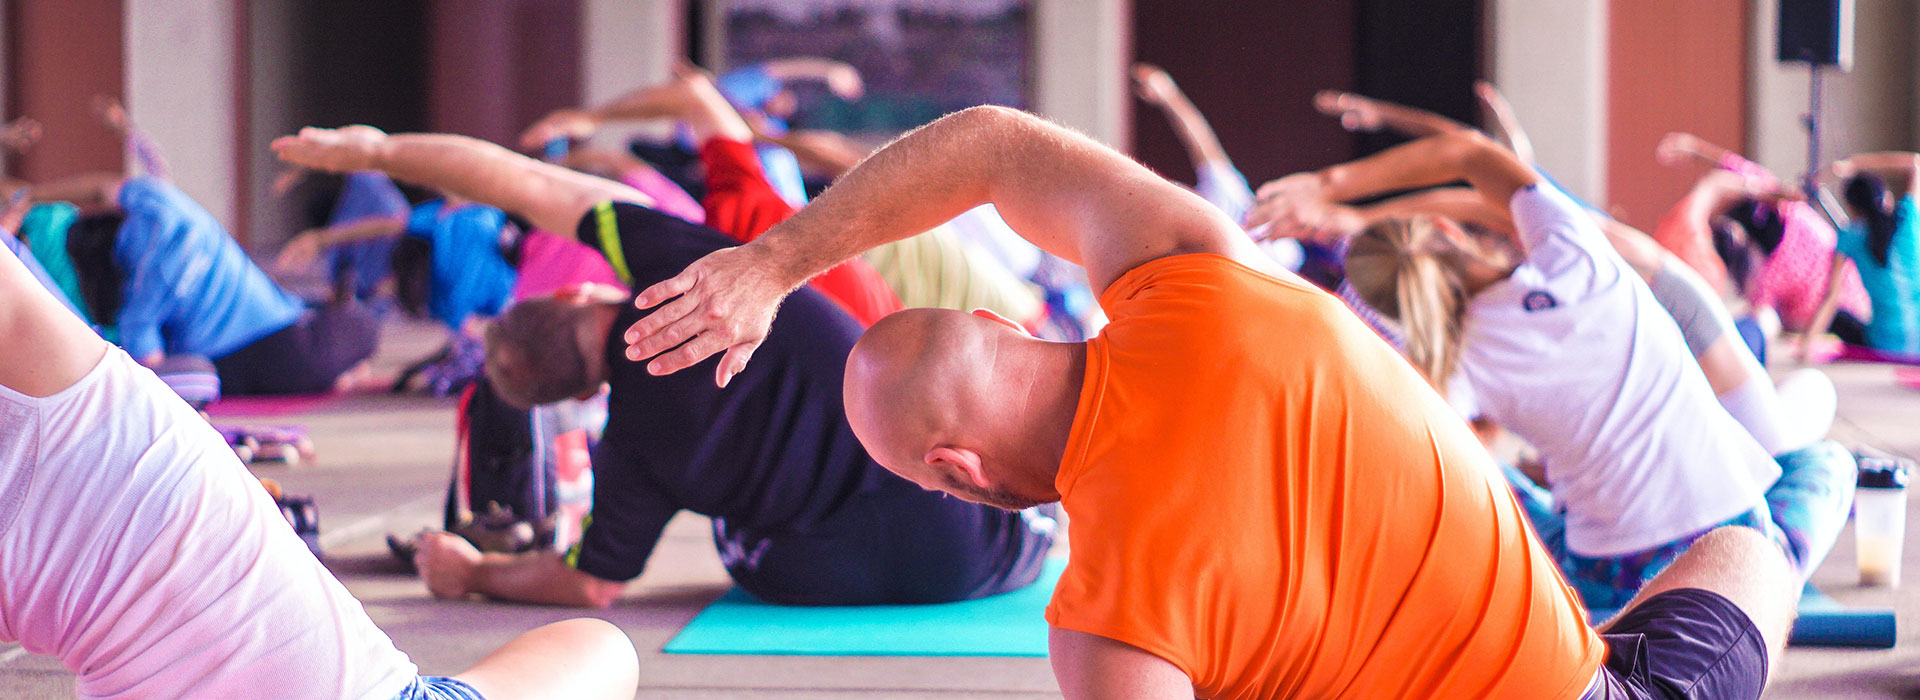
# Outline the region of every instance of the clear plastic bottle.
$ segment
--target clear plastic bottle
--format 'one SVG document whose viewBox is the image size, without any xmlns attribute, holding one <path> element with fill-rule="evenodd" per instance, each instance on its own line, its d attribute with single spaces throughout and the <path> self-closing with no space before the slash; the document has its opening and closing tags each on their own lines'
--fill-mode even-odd
<svg viewBox="0 0 1920 700">
<path fill-rule="evenodd" d="M 1861 585 L 1895 587 L 1899 586 L 1907 505 L 1906 488 L 1910 469 L 1902 460 L 1884 459 L 1862 459 L 1854 504 L 1855 532 L 1860 580 Z"/>
</svg>

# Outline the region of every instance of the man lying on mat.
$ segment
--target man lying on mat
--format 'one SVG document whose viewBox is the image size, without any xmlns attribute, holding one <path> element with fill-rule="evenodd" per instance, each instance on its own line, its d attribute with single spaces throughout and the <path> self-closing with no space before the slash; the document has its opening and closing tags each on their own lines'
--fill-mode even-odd
<svg viewBox="0 0 1920 700">
<path fill-rule="evenodd" d="M 882 464 L 916 483 L 1005 508 L 1060 500 L 1073 521 L 1072 556 L 1048 610 L 1055 673 L 1068 698 L 1524 698 L 1643 697 L 1649 676 L 1690 686 L 1709 697 L 1757 697 L 1792 616 L 1786 559 L 1763 535 L 1738 528 L 1713 532 L 1653 581 L 1604 638 L 1593 629 L 1472 433 L 1410 366 L 1330 295 L 1279 269 L 1208 203 L 1097 143 L 1028 114 L 1001 108 L 975 108 L 938 120 L 875 154 L 799 214 L 751 244 L 713 253 L 637 296 L 636 306 L 655 309 L 628 330 L 627 357 L 662 375 L 702 363 L 720 384 L 759 370 L 747 361 L 792 313 L 780 301 L 809 275 L 881 242 L 908 235 L 986 201 L 994 203 L 1012 228 L 1052 253 L 1085 265 L 1112 323 L 1088 343 L 1044 343 L 992 318 L 914 309 L 886 318 L 866 333 L 849 361 L 845 400 L 859 437 Z"/>
<path fill-rule="evenodd" d="M 658 377 L 618 358 L 625 348 L 620 333 L 642 315 L 621 295 L 608 300 L 588 294 L 523 302 L 504 313 L 487 333 L 486 375 L 500 396 L 519 406 L 546 403 L 612 386 L 607 430 L 593 457 L 595 477 L 592 519 L 572 553 L 481 554 L 456 537 L 437 533 L 423 539 L 417 561 L 432 593 L 444 597 L 480 594 L 503 599 L 570 605 L 608 606 L 643 568 L 670 518 L 683 508 L 713 517 L 715 543 L 736 583 L 765 601 L 792 604 L 933 603 L 980 597 L 1028 585 L 1036 579 L 1051 541 L 1052 521 L 951 499 L 894 478 L 866 454 L 849 427 L 840 396 L 846 359 L 861 330 L 853 318 L 819 292 L 796 293 L 762 350 L 763 362 L 725 391 L 693 375 Z M 275 142 L 281 158 L 300 165 L 331 171 L 370 169 L 514 212 L 547 231 L 573 231 L 643 287 L 666 279 L 704 255 L 736 244 L 717 231 L 635 204 L 649 201 L 629 187 L 526 158 L 482 141 L 447 135 L 387 135 L 366 126 L 335 130 L 310 129 Z"/>
<path fill-rule="evenodd" d="M 342 585 L 307 551 L 266 493 L 239 463 L 223 438 L 125 351 L 107 344 L 41 286 L 13 254 L 0 250 L 0 337 L 6 337 L 8 361 L 0 363 L 0 642 L 18 642 L 29 652 L 52 655 L 76 674 L 80 697 L 134 699 L 269 697 L 325 699 L 631 698 L 638 680 L 633 646 L 617 628 L 599 620 L 570 620 L 527 632 L 455 678 L 423 677 Z"/>
</svg>

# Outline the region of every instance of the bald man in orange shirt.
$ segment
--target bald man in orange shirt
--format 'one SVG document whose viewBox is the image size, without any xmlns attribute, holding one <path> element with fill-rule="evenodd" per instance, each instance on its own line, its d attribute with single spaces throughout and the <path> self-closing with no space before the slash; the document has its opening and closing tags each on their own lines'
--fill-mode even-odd
<svg viewBox="0 0 1920 700">
<path fill-rule="evenodd" d="M 1528 698 L 1757 697 L 1790 625 L 1793 594 L 1784 556 L 1758 532 L 1716 530 L 1654 581 L 1604 637 L 1593 629 L 1473 435 L 1411 367 L 1331 297 L 1275 266 L 1208 203 L 1091 140 L 1022 112 L 978 107 L 939 120 L 875 154 L 810 206 L 753 243 L 713 254 L 639 295 L 639 307 L 660 307 L 628 330 L 628 357 L 666 374 L 723 352 L 714 378 L 721 386 L 749 360 L 784 295 L 820 271 L 875 245 L 913 235 L 978 204 L 993 202 L 1013 229 L 1048 251 L 1085 266 L 1112 324 L 1087 343 L 1042 343 L 993 315 L 910 309 L 875 324 L 850 357 L 845 396 L 851 425 L 877 461 L 920 486 L 1011 509 L 1059 500 L 1073 521 L 1071 559 L 1047 612 L 1055 673 L 1067 698 Z M 1474 156 L 1466 168 L 1482 191 L 1510 194 L 1531 176 L 1518 159 Z"/>
</svg>

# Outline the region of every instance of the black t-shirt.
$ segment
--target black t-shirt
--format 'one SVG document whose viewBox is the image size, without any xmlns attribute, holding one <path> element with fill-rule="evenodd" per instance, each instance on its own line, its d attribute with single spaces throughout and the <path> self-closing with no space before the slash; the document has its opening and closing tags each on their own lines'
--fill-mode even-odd
<svg viewBox="0 0 1920 700">
<path fill-rule="evenodd" d="M 894 478 L 868 456 L 847 423 L 842 396 L 845 361 L 863 329 L 837 306 L 804 287 L 787 298 L 751 363 L 722 390 L 713 383 L 719 355 L 669 376 L 652 376 L 643 363 L 626 360 L 624 332 L 646 313 L 627 306 L 616 320 L 605 346 L 612 388 L 606 432 L 594 454 L 595 488 L 592 519 L 576 552 L 577 569 L 606 580 L 627 580 L 638 576 L 668 520 L 682 508 L 726 520 L 730 526 L 767 535 L 809 532 L 833 516 L 853 496 Z M 623 261 L 636 291 L 675 275 L 696 259 L 735 242 L 716 231 L 638 206 L 614 203 L 611 212 Z M 614 259 L 601 238 L 601 211 L 595 210 L 580 223 L 580 240 Z"/>
</svg>

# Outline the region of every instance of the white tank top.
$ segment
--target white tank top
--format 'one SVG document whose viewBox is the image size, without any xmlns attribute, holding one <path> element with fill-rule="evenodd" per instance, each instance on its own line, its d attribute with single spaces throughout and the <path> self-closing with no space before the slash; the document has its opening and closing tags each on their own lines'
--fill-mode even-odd
<svg viewBox="0 0 1920 700">
<path fill-rule="evenodd" d="M 391 698 L 410 682 L 418 670 L 371 621 L 358 601 L 310 554 L 220 436 L 149 372 L 116 347 L 82 380 L 53 396 L 36 399 L 0 386 L 0 641 L 19 641 L 28 651 L 56 656 L 77 675 L 82 698 Z"/>
</svg>

